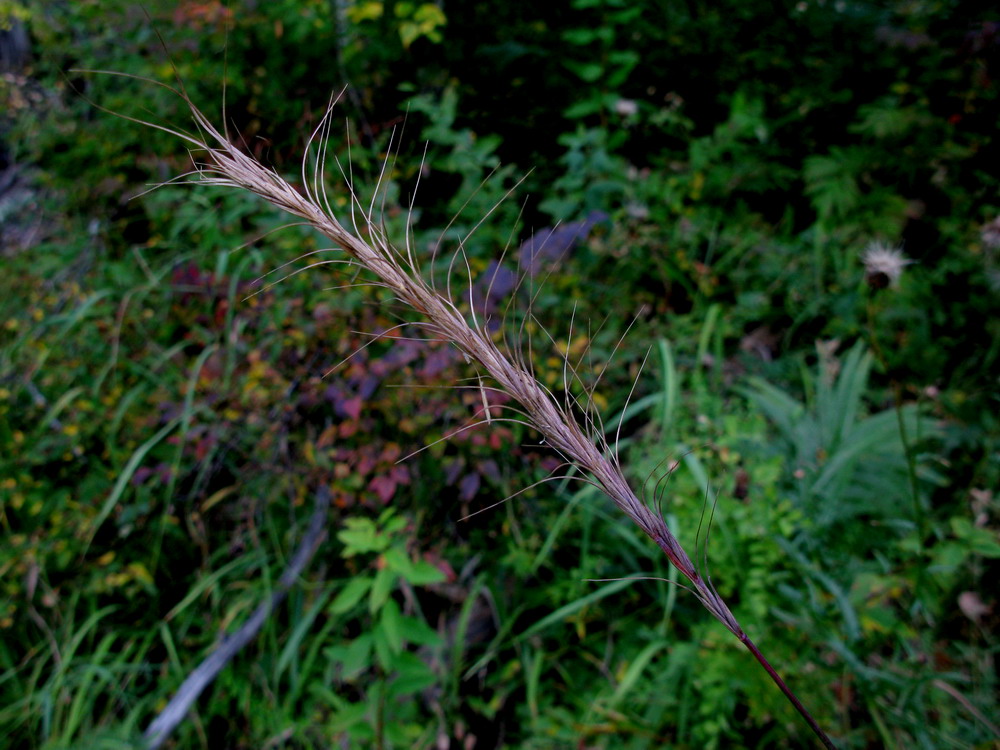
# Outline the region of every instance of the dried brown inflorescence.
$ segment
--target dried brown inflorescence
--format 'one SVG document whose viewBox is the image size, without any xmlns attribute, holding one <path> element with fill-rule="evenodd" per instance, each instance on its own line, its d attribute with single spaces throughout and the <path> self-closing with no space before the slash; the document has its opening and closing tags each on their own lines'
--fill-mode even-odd
<svg viewBox="0 0 1000 750">
<path fill-rule="evenodd" d="M 347 260 L 319 262 L 315 265 L 340 262 L 366 269 L 377 278 L 377 284 L 392 291 L 396 297 L 424 317 L 420 323 L 434 336 L 453 343 L 468 359 L 477 362 L 495 383 L 492 387 L 508 394 L 520 405 L 517 421 L 535 428 L 568 465 L 583 471 L 610 499 L 661 548 L 671 562 L 690 582 L 689 588 L 712 614 L 749 649 L 827 747 L 835 747 L 757 649 L 706 576 L 702 576 L 658 512 L 641 500 L 628 484 L 614 450 L 607 444 L 592 412 L 592 401 L 584 407 L 586 430 L 574 415 L 572 405 L 581 406 L 576 399 L 561 402 L 535 378 L 528 362 L 516 347 L 498 345 L 489 331 L 487 321 L 477 318 L 473 304 L 469 321 L 453 299 L 449 282 L 444 295 L 421 275 L 409 241 L 402 250 L 391 244 L 376 216 L 375 199 L 367 207 L 362 205 L 347 174 L 344 179 L 351 194 L 351 223 L 356 231 L 348 231 L 332 209 L 326 195 L 324 166 L 333 102 L 309 143 L 303 164 L 301 192 L 279 175 L 239 149 L 190 100 L 184 91 L 175 91 L 189 105 L 199 136 L 145 121 L 135 121 L 174 134 L 203 155 L 192 173 L 181 177 L 200 184 L 231 187 L 250 191 L 315 228 L 348 255 Z M 309 149 L 317 138 L 320 143 L 313 173 L 308 175 Z M 485 422 L 490 420 L 488 404 L 484 409 Z"/>
</svg>

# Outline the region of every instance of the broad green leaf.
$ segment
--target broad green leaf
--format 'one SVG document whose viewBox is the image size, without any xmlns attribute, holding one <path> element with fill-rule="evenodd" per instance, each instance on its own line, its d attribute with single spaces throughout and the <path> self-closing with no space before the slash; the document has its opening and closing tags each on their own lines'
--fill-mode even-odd
<svg viewBox="0 0 1000 750">
<path fill-rule="evenodd" d="M 361 576 L 351 579 L 334 600 L 329 607 L 330 612 L 334 614 L 342 614 L 353 608 L 364 596 L 368 592 L 372 585 L 372 579 L 367 576 Z"/>
<path fill-rule="evenodd" d="M 341 665 L 342 672 L 341 678 L 349 682 L 354 681 L 371 667 L 371 656 L 373 645 L 372 635 L 365 634 L 344 645 L 340 645 L 326 649 L 324 653 L 331 662 Z"/>
<path fill-rule="evenodd" d="M 422 619 L 416 617 L 402 616 L 401 621 L 401 627 L 407 642 L 415 645 L 435 647 L 443 644 L 444 640 L 435 630 Z"/>
<path fill-rule="evenodd" d="M 394 652 L 390 645 L 388 637 L 383 628 L 375 628 L 372 633 L 372 636 L 376 660 L 381 668 L 386 672 L 390 672 L 394 670 Z"/>
<path fill-rule="evenodd" d="M 389 648 L 394 654 L 398 654 L 402 651 L 404 639 L 403 632 L 403 620 L 401 611 L 395 600 L 389 598 L 381 610 L 380 625 Z"/>
<path fill-rule="evenodd" d="M 406 577 L 407 581 L 414 585 L 425 585 L 435 583 L 443 582 L 446 578 L 445 574 L 434 565 L 424 560 L 417 560 L 412 562 L 410 570 Z"/>
<path fill-rule="evenodd" d="M 345 14 L 352 23 L 359 24 L 365 21 L 380 19 L 384 11 L 384 3 L 380 0 L 366 0 L 366 1 L 350 3 L 346 5 Z"/>
<path fill-rule="evenodd" d="M 379 611 L 387 600 L 391 592 L 395 588 L 397 574 L 386 566 L 377 572 L 372 588 L 369 600 L 369 611 L 373 614 Z"/>
<path fill-rule="evenodd" d="M 383 558 L 387 567 L 391 570 L 403 577 L 407 578 L 412 566 L 409 558 L 404 548 L 400 544 L 389 548 L 385 553 Z"/>
<path fill-rule="evenodd" d="M 595 62 L 576 62 L 567 60 L 563 62 L 564 66 L 584 81 L 590 83 L 597 81 L 601 76 L 604 70 L 602 64 Z"/>
<path fill-rule="evenodd" d="M 445 581 L 445 575 L 435 566 L 423 560 L 412 561 L 402 546 L 394 546 L 386 552 L 384 558 L 389 569 L 397 573 L 408 582 L 414 585 L 423 585 Z"/>
<path fill-rule="evenodd" d="M 951 519 L 950 524 L 956 537 L 968 545 L 969 552 L 989 558 L 1000 558 L 1000 544 L 997 540 L 995 532 L 988 529 L 974 526 L 968 518 L 956 517 Z"/>
<path fill-rule="evenodd" d="M 336 712 L 326 724 L 325 729 L 333 733 L 342 732 L 366 721 L 368 705 L 363 704 L 353 704 Z"/>
<path fill-rule="evenodd" d="M 603 107 L 602 99 L 597 98 L 589 98 L 578 101 L 564 110 L 564 114 L 567 118 L 574 119 L 584 117 L 600 112 Z"/>
<path fill-rule="evenodd" d="M 379 534 L 375 525 L 370 519 L 360 518 L 349 518 L 345 523 L 346 528 L 337 533 L 337 537 L 345 545 L 344 556 L 349 557 L 360 553 L 379 552 L 385 550 L 389 543 L 388 538 Z"/>
<path fill-rule="evenodd" d="M 397 676 L 389 685 L 388 694 L 394 697 L 401 697 L 414 694 L 423 690 L 437 682 L 438 678 L 429 665 L 414 653 L 402 653 L 395 660 L 395 664 Z"/>
</svg>

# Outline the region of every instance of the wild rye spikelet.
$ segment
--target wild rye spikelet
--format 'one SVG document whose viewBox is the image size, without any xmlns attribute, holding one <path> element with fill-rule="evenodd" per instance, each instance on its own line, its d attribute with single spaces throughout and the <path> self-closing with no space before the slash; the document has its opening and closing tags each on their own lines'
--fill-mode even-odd
<svg viewBox="0 0 1000 750">
<path fill-rule="evenodd" d="M 861 258 L 866 274 L 865 278 L 866 282 L 872 290 L 878 290 L 897 285 L 905 267 L 914 262 L 905 257 L 900 249 L 878 242 L 872 242 L 862 254 Z"/>
<path fill-rule="evenodd" d="M 589 406 L 568 395 L 561 401 L 534 377 L 531 365 L 519 347 L 496 343 L 488 321 L 477 316 L 474 304 L 470 314 L 463 313 L 451 294 L 450 283 L 442 294 L 432 280 L 423 279 L 407 235 L 405 246 L 400 249 L 389 240 L 379 220 L 376 197 L 366 206 L 358 198 L 351 175 L 343 174 L 349 194 L 352 232 L 347 230 L 328 201 L 325 174 L 326 148 L 335 99 L 309 140 L 303 162 L 301 191 L 232 144 L 191 101 L 185 91 L 152 81 L 177 93 L 186 103 L 197 127 L 198 135 L 133 118 L 125 118 L 174 134 L 203 156 L 188 175 L 193 183 L 245 189 L 309 224 L 346 253 L 346 260 L 322 261 L 316 264 L 342 263 L 371 272 L 381 285 L 424 318 L 419 324 L 435 337 L 452 342 L 469 360 L 478 363 L 495 384 L 490 388 L 508 393 L 520 406 L 513 420 L 539 431 L 547 444 L 559 454 L 567 466 L 577 467 L 659 546 L 674 566 L 689 580 L 689 590 L 752 653 L 828 749 L 835 747 L 750 639 L 707 577 L 701 574 L 667 526 L 661 514 L 640 499 L 627 482 L 616 452 L 608 444 Z M 319 143 L 311 175 L 308 170 L 312 144 Z M 573 412 L 581 407 L 586 415 L 582 426 Z M 387 163 L 373 193 L 377 198 Z M 490 422 L 487 406 L 484 422 Z M 572 370 L 567 359 L 563 366 Z"/>
</svg>

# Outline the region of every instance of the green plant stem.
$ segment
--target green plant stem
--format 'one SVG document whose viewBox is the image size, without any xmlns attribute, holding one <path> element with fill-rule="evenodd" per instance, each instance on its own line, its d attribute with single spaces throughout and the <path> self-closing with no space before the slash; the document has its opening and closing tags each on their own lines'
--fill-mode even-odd
<svg viewBox="0 0 1000 750">
<path fill-rule="evenodd" d="M 836 746 L 803 705 L 760 651 L 752 640 L 745 633 L 740 636 L 740 640 L 765 670 L 777 686 L 784 694 L 811 728 L 823 745 L 830 750 L 836 750 Z"/>
<path fill-rule="evenodd" d="M 379 750 L 385 749 L 385 712 L 387 679 L 383 673 L 380 679 L 378 689 L 378 696 L 376 706 L 375 729 L 375 747 Z"/>
<path fill-rule="evenodd" d="M 907 467 L 914 517 L 917 527 L 919 552 L 924 549 L 923 543 L 928 536 L 926 519 L 923 506 L 920 499 L 915 460 L 905 424 L 903 413 L 903 398 L 902 385 L 894 378 L 890 376 L 894 402 L 894 409 L 896 414 Z M 877 290 L 870 290 L 866 306 L 866 311 L 871 347 L 885 374 L 889 374 L 888 362 L 879 344 L 875 324 L 875 310 L 874 295 Z M 917 596 L 923 587 L 924 567 L 921 563 L 918 567 L 915 588 Z"/>
<path fill-rule="evenodd" d="M 917 521 L 921 541 L 926 540 L 926 521 L 923 507 L 920 501 L 916 469 L 916 464 L 902 411 L 902 387 L 897 381 L 893 380 L 893 387 L 895 407 L 901 440 L 906 458 L 915 516 Z"/>
</svg>

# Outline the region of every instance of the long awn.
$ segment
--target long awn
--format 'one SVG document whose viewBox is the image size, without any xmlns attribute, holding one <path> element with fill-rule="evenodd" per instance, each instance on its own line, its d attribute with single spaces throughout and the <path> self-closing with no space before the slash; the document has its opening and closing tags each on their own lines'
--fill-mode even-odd
<svg viewBox="0 0 1000 750">
<path fill-rule="evenodd" d="M 410 239 L 410 221 L 404 248 L 400 251 L 390 240 L 380 218 L 379 195 L 385 200 L 383 185 L 392 167 L 389 157 L 384 161 L 369 203 L 363 204 L 355 188 L 353 170 L 339 168 L 349 195 L 351 233 L 343 226 L 327 196 L 325 165 L 334 108 L 339 97 L 333 97 L 321 121 L 309 138 L 302 168 L 301 191 L 232 143 L 227 132 L 220 132 L 194 104 L 183 88 L 111 71 L 87 71 L 136 78 L 171 90 L 185 102 L 195 123 L 197 134 L 123 115 L 126 119 L 170 133 L 185 142 L 192 151 L 204 155 L 186 177 L 189 182 L 247 190 L 313 227 L 347 255 L 346 259 L 311 262 L 308 267 L 336 263 L 356 266 L 373 274 L 376 284 L 391 290 L 397 299 L 423 317 L 417 324 L 433 337 L 451 342 L 468 361 L 476 363 L 494 383 L 490 388 L 504 392 L 520 404 L 519 417 L 492 417 L 487 407 L 483 419 L 460 429 L 503 421 L 515 421 L 535 429 L 567 465 L 582 472 L 607 495 L 620 510 L 646 533 L 691 584 L 686 587 L 753 655 L 827 748 L 835 748 L 834 744 L 750 639 L 702 569 L 694 564 L 667 525 L 657 507 L 662 501 L 662 482 L 669 472 L 655 482 L 654 502 L 645 501 L 632 490 L 622 471 L 617 451 L 620 423 L 613 444 L 608 443 L 592 397 L 597 383 L 584 388 L 585 403 L 567 394 L 562 401 L 535 378 L 528 336 L 528 353 L 523 350 L 524 328 L 534 317 L 530 305 L 511 346 L 504 334 L 499 345 L 491 334 L 489 317 L 476 316 L 471 273 L 462 238 L 450 262 L 444 294 L 431 276 L 430 282 L 423 278 Z M 452 293 L 450 269 L 461 259 L 468 277 L 471 314 L 465 315 Z M 577 420 L 573 407 L 583 410 L 586 429 Z M 575 367 L 567 364 L 567 372 L 582 383 Z"/>
</svg>

